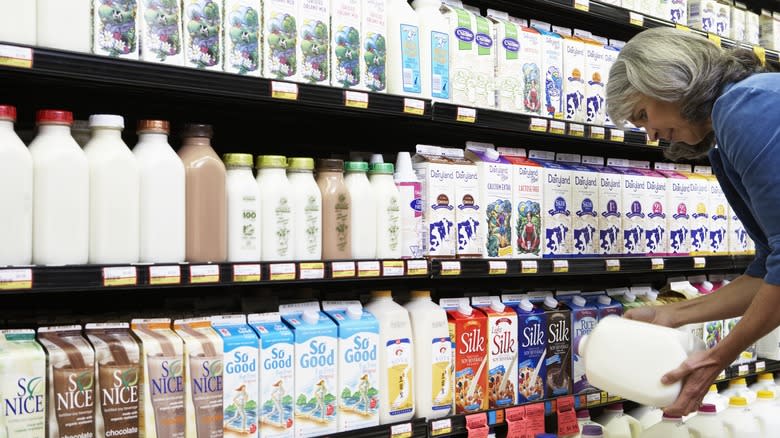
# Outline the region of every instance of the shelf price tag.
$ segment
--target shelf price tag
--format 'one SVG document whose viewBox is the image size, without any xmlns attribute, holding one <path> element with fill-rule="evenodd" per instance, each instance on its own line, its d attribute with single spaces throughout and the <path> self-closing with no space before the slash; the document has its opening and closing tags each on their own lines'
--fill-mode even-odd
<svg viewBox="0 0 780 438">
<path fill-rule="evenodd" d="M 284 82 L 276 81 L 272 81 L 271 86 L 271 95 L 273 98 L 289 100 L 297 100 L 298 96 L 298 85 L 293 83 Z"/>
<path fill-rule="evenodd" d="M 408 114 L 419 115 L 424 115 L 425 109 L 425 101 L 417 99 L 408 98 L 404 98 L 404 107 L 403 112 Z"/>
<path fill-rule="evenodd" d="M 548 120 L 543 118 L 532 117 L 530 120 L 529 130 L 535 132 L 547 132 L 548 124 Z"/>
<path fill-rule="evenodd" d="M 457 107 L 457 113 L 456 120 L 460 122 L 471 123 L 475 123 L 476 119 L 476 115 L 477 113 L 475 108 L 461 107 Z"/>
<path fill-rule="evenodd" d="M 579 137 L 584 137 L 585 135 L 585 129 L 584 125 L 572 123 L 569 123 L 568 128 L 568 133 L 570 136 Z"/>
<path fill-rule="evenodd" d="M 688 26 L 677 23 L 676 25 L 675 23 L 675 28 L 679 30 L 688 31 L 686 32 L 691 32 L 691 30 Z"/>
<path fill-rule="evenodd" d="M 526 433 L 532 436 L 545 432 L 545 405 L 542 403 L 535 403 L 526 406 L 525 418 L 527 419 Z"/>
<path fill-rule="evenodd" d="M 516 437 L 527 436 L 525 412 L 525 406 L 517 406 L 515 407 L 505 409 L 505 413 L 508 430 L 507 436 Z"/>
<path fill-rule="evenodd" d="M 600 404 L 602 399 L 602 395 L 601 391 L 596 393 L 586 394 L 586 403 L 588 407 Z"/>
<path fill-rule="evenodd" d="M 149 266 L 149 285 L 162 285 L 181 284 L 181 267 L 177 265 L 170 265 L 166 266 Z"/>
<path fill-rule="evenodd" d="M 500 261 L 492 260 L 488 261 L 489 269 L 489 275 L 505 275 L 507 272 L 507 261 Z"/>
<path fill-rule="evenodd" d="M 716 380 L 725 380 L 727 376 L 726 371 L 727 370 L 724 370 L 717 376 Z"/>
<path fill-rule="evenodd" d="M 219 265 L 190 265 L 190 283 L 192 284 L 215 283 L 220 281 L 220 274 Z"/>
<path fill-rule="evenodd" d="M 450 434 L 452 431 L 452 424 L 451 419 L 447 418 L 446 419 L 436 420 L 431 422 L 431 436 L 436 436 Z"/>
<path fill-rule="evenodd" d="M 535 260 L 522 260 L 521 263 L 521 273 L 524 274 L 534 274 L 538 272 L 538 262 Z"/>
<path fill-rule="evenodd" d="M 13 46 L 0 44 L 0 65 L 4 66 L 30 69 L 33 65 L 33 50 L 30 48 Z"/>
<path fill-rule="evenodd" d="M 656 270 L 663 270 L 665 266 L 665 263 L 663 258 L 651 258 L 651 270 L 655 271 Z"/>
<path fill-rule="evenodd" d="M 566 396 L 557 398 L 557 420 L 558 426 L 557 430 L 560 435 L 564 436 L 574 434 L 579 431 L 577 419 L 574 407 L 574 400 L 573 396 Z"/>
<path fill-rule="evenodd" d="M 457 276 L 461 274 L 461 263 L 458 261 L 441 261 L 441 275 L 446 276 Z"/>
<path fill-rule="evenodd" d="M 261 281 L 261 268 L 260 264 L 242 264 L 238 265 L 233 265 L 233 282 L 257 282 Z"/>
<path fill-rule="evenodd" d="M 753 50 L 754 54 L 758 57 L 762 64 L 762 65 L 766 65 L 766 51 L 764 47 L 758 46 L 753 46 Z"/>
<path fill-rule="evenodd" d="M 358 278 L 373 277 L 378 277 L 380 274 L 380 265 L 379 261 L 358 261 L 357 265 L 358 267 Z"/>
<path fill-rule="evenodd" d="M 625 138 L 625 134 L 624 131 L 617 129 L 610 129 L 610 141 L 617 142 L 624 142 Z"/>
<path fill-rule="evenodd" d="M 269 276 L 271 281 L 276 281 L 295 280 L 296 276 L 296 268 L 295 263 L 275 263 L 269 265 Z"/>
<path fill-rule="evenodd" d="M 309 279 L 324 279 L 324 263 L 320 262 L 309 262 L 307 263 L 300 263 L 299 266 L 300 273 L 298 278 L 302 280 Z"/>
<path fill-rule="evenodd" d="M 629 11 L 629 23 L 636 26 L 643 27 L 644 25 L 644 19 L 643 15 L 640 14 L 635 12 Z"/>
<path fill-rule="evenodd" d="M 368 108 L 369 101 L 369 97 L 368 93 L 348 90 L 345 90 L 345 106 L 349 107 L 365 109 Z"/>
<path fill-rule="evenodd" d="M 407 275 L 411 276 L 428 275 L 428 264 L 426 260 L 406 260 L 406 267 Z"/>
<path fill-rule="evenodd" d="M 755 368 L 757 374 L 766 370 L 766 365 L 765 361 L 758 361 L 757 363 L 756 361 Z"/>
<path fill-rule="evenodd" d="M 748 364 L 738 365 L 738 376 L 746 376 L 749 372 L 749 368 Z"/>
<path fill-rule="evenodd" d="M 588 12 L 589 10 L 589 0 L 574 0 L 574 8 L 578 10 Z"/>
<path fill-rule="evenodd" d="M 412 423 L 401 423 L 403 424 L 398 424 L 391 426 L 390 431 L 390 438 L 412 438 Z"/>
<path fill-rule="evenodd" d="M 355 270 L 356 270 L 354 261 L 346 261 L 342 262 L 331 262 L 332 274 L 332 278 L 350 278 L 355 276 Z"/>
<path fill-rule="evenodd" d="M 657 146 L 660 144 L 659 140 L 651 140 L 651 138 L 646 133 L 646 145 L 651 146 Z"/>
<path fill-rule="evenodd" d="M 399 276 L 404 276 L 404 262 L 400 260 L 386 260 L 382 262 L 382 276 L 388 277 Z"/>
<path fill-rule="evenodd" d="M 487 423 L 487 419 L 486 415 L 483 411 L 482 413 L 472 414 L 465 417 L 466 422 L 467 436 L 469 438 L 487 438 L 489 431 L 489 427 Z"/>
<path fill-rule="evenodd" d="M 28 269 L 8 269 L 0 270 L 0 290 L 10 290 L 31 289 L 33 280 L 32 269 L 26 268 Z"/>
<path fill-rule="evenodd" d="M 605 127 L 593 126 L 591 127 L 590 128 L 590 139 L 604 140 L 605 138 Z"/>
<path fill-rule="evenodd" d="M 706 266 L 706 258 L 704 257 L 694 257 L 693 262 L 695 270 L 696 269 L 704 269 Z"/>
<path fill-rule="evenodd" d="M 553 260 L 553 272 L 556 273 L 565 273 L 569 272 L 569 265 L 568 260 Z"/>
<path fill-rule="evenodd" d="M 620 271 L 620 260 L 618 259 L 608 259 L 605 261 L 606 267 L 606 271 L 609 272 L 616 272 Z"/>
<path fill-rule="evenodd" d="M 137 268 L 134 266 L 123 266 L 119 267 L 103 267 L 103 286 L 106 287 L 122 286 L 137 285 Z"/>
<path fill-rule="evenodd" d="M 558 120 L 550 120 L 549 123 L 549 133 L 553 134 L 562 135 L 566 133 L 566 123 L 562 121 Z"/>
<path fill-rule="evenodd" d="M 719 47 L 723 46 L 722 45 L 722 41 L 720 36 L 716 34 L 708 33 L 707 35 L 709 40 Z"/>
</svg>

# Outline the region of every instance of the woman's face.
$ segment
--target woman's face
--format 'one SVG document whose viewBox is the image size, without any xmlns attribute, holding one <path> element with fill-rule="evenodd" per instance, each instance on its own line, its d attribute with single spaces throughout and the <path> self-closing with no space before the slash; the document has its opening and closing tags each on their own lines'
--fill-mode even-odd
<svg viewBox="0 0 780 438">
<path fill-rule="evenodd" d="M 651 140 L 665 140 L 669 142 L 680 142 L 692 145 L 700 143 L 711 130 L 711 123 L 708 121 L 704 123 L 694 123 L 684 119 L 681 115 L 681 108 L 678 103 L 661 101 L 643 95 L 635 108 L 629 121 L 639 127 L 644 127 Z"/>
</svg>

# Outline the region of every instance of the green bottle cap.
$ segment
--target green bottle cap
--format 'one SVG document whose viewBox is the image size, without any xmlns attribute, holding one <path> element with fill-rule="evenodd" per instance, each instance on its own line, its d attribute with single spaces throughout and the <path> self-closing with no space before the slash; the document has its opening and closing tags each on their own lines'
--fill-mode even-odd
<svg viewBox="0 0 780 438">
<path fill-rule="evenodd" d="M 346 172 L 367 172 L 369 169 L 369 164 L 363 161 L 347 161 L 344 167 Z"/>
<path fill-rule="evenodd" d="M 287 159 L 288 170 L 295 170 L 314 171 L 314 159 L 307 157 L 292 157 Z"/>
<path fill-rule="evenodd" d="M 242 166 L 251 167 L 253 162 L 253 157 L 251 154 L 235 153 L 228 153 L 223 155 L 223 161 L 226 166 Z"/>
<path fill-rule="evenodd" d="M 394 172 L 394 165 L 391 163 L 376 163 L 371 166 L 370 173 L 373 174 L 388 174 L 392 175 Z"/>
<path fill-rule="evenodd" d="M 287 168 L 287 161 L 286 157 L 282 156 L 274 155 L 261 155 L 256 158 L 256 168 Z"/>
</svg>

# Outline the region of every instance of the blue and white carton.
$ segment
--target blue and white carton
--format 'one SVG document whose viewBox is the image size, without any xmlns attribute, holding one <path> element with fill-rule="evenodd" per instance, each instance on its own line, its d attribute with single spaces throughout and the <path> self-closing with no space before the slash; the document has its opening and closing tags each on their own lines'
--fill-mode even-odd
<svg viewBox="0 0 780 438">
<path fill-rule="evenodd" d="M 621 220 L 622 212 L 622 187 L 623 179 L 621 173 L 609 167 L 604 166 L 604 158 L 595 156 L 582 156 L 582 163 L 598 172 L 598 204 L 596 210 L 598 214 L 598 240 L 596 249 L 599 255 L 607 256 L 620 254 L 623 246 L 622 224 Z"/>
<path fill-rule="evenodd" d="M 589 334 L 595 327 L 598 321 L 598 308 L 594 299 L 588 300 L 577 291 L 558 291 L 556 295 L 560 301 L 564 302 L 571 309 L 572 351 L 571 359 L 572 361 L 572 381 L 574 394 L 582 394 L 598 391 L 588 382 L 585 372 L 585 368 L 583 360 L 578 351 L 579 342 L 582 337 Z"/>
<path fill-rule="evenodd" d="M 555 161 L 564 163 L 571 169 L 572 181 L 572 210 L 571 214 L 572 222 L 572 254 L 578 256 L 594 256 L 598 253 L 599 191 L 598 185 L 599 179 L 599 173 L 594 169 L 581 164 L 581 156 L 577 154 L 562 154 L 558 153 Z"/>
<path fill-rule="evenodd" d="M 557 258 L 566 257 L 572 254 L 573 241 L 572 236 L 572 212 L 574 208 L 572 204 L 572 178 L 571 169 L 566 165 L 554 162 L 555 153 L 546 151 L 530 150 L 529 155 L 530 159 L 538 162 L 543 168 L 542 174 L 543 188 L 544 192 L 542 198 L 542 215 L 543 239 L 545 243 L 543 258 Z"/>
<path fill-rule="evenodd" d="M 544 310 L 532 303 L 527 296 L 519 294 L 503 294 L 502 301 L 505 305 L 510 306 L 518 315 L 518 341 L 519 345 L 517 362 L 518 370 L 517 388 L 519 404 L 536 401 L 543 398 L 547 373 L 545 363 L 547 344 L 547 322 Z"/>
<path fill-rule="evenodd" d="M 645 203 L 645 183 L 643 175 L 630 167 L 627 159 L 609 158 L 607 162 L 608 166 L 621 173 L 623 177 L 622 198 L 622 220 L 623 246 L 619 252 L 623 255 L 645 255 L 644 235 L 646 227 L 646 219 L 647 207 Z"/>
</svg>

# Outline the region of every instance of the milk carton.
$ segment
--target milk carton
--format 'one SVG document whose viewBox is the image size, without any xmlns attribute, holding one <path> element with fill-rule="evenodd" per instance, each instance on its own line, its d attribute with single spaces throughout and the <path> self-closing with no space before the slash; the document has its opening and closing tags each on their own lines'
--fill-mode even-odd
<svg viewBox="0 0 780 438">
<path fill-rule="evenodd" d="M 564 115 L 563 96 L 564 96 L 563 83 L 564 79 L 563 52 L 563 38 L 556 33 L 537 28 L 540 34 L 541 44 L 541 63 L 540 82 L 543 76 L 544 92 L 544 98 L 542 115 L 557 119 L 563 119 Z"/>
<path fill-rule="evenodd" d="M 645 198 L 646 182 L 641 173 L 628 167 L 628 160 L 622 159 L 609 158 L 607 164 L 622 174 L 623 178 L 622 197 L 622 213 L 623 247 L 621 253 L 625 255 L 645 255 L 644 235 L 646 227 L 646 211 Z"/>
<path fill-rule="evenodd" d="M 518 369 L 518 404 L 536 401 L 544 397 L 546 370 L 544 362 L 546 355 L 546 318 L 544 310 L 518 295 L 508 294 L 502 296 L 502 302 L 508 305 L 517 313 L 518 321 L 518 340 L 519 344 L 517 361 Z"/>
<path fill-rule="evenodd" d="M 471 307 L 468 302 L 468 298 L 461 299 L 440 299 L 440 305 L 447 310 L 450 338 L 453 342 L 455 387 L 455 414 L 479 412 L 488 409 L 488 374 L 487 363 L 488 359 L 487 348 L 487 318 L 483 313 Z"/>
<path fill-rule="evenodd" d="M 255 331 L 247 324 L 245 315 L 228 315 L 211 317 L 212 327 L 221 338 L 223 343 L 224 363 L 223 426 L 224 436 L 228 438 L 251 437 L 258 437 L 258 411 L 259 369 L 258 365 L 259 351 L 259 341 Z"/>
<path fill-rule="evenodd" d="M 542 231 L 543 227 L 542 222 L 542 168 L 540 164 L 525 158 L 526 154 L 524 149 L 499 148 L 499 151 L 506 160 L 512 163 L 513 176 L 512 201 L 514 219 L 512 226 L 517 236 L 515 241 L 513 254 L 515 258 L 540 258 L 545 244 Z"/>
<path fill-rule="evenodd" d="M 183 65 L 182 37 L 181 6 L 180 2 L 167 2 L 155 0 L 143 0 L 138 3 L 138 19 L 140 27 L 140 32 L 141 59 L 148 62 L 155 62 L 173 65 Z"/>
<path fill-rule="evenodd" d="M 617 58 L 621 49 L 613 45 L 616 41 L 612 40 L 609 45 L 605 45 L 602 49 L 603 55 L 602 80 L 604 84 L 604 90 L 609 80 L 609 73 L 611 68 L 617 59 Z M 604 103 L 603 111 L 604 115 L 604 126 L 614 126 L 606 110 L 606 102 L 602 102 Z"/>
<path fill-rule="evenodd" d="M 623 308 L 619 301 L 616 300 L 604 293 L 595 296 L 598 313 L 598 319 L 600 320 L 608 316 L 613 315 L 618 316 L 622 316 L 623 312 Z"/>
<path fill-rule="evenodd" d="M 585 56 L 586 47 L 584 42 L 578 38 L 570 35 L 572 34 L 563 34 L 563 74 L 564 116 L 565 120 L 579 122 L 585 122 L 585 98 L 586 94 L 585 83 L 585 65 L 586 61 Z"/>
<path fill-rule="evenodd" d="M 609 72 L 605 73 L 604 69 L 606 65 L 604 59 L 604 45 L 594 40 L 590 39 L 585 41 L 585 74 L 584 78 L 585 82 L 585 122 L 598 125 L 603 125 L 605 121 L 605 87 L 606 83 L 605 78 Z"/>
<path fill-rule="evenodd" d="M 479 177 L 479 195 L 484 209 L 480 220 L 485 224 L 482 228 L 483 243 L 482 252 L 483 257 L 497 258 L 512 258 L 512 165 L 506 160 L 490 145 L 482 145 L 469 142 L 465 152 L 467 157 L 476 163 Z"/>
<path fill-rule="evenodd" d="M 604 158 L 593 156 L 582 156 L 582 162 L 592 169 L 598 172 L 598 203 L 595 210 L 598 215 L 597 229 L 598 233 L 597 251 L 599 255 L 621 255 L 623 244 L 622 223 L 621 219 L 622 213 L 622 174 L 609 167 L 604 167 Z"/>
<path fill-rule="evenodd" d="M 42 347 L 35 340 L 35 332 L 31 330 L 0 330 L 0 399 L 3 409 L 0 419 L 0 428 L 6 437 L 31 438 L 45 437 L 46 416 L 47 378 L 46 355 Z"/>
<path fill-rule="evenodd" d="M 685 176 L 679 173 L 674 170 L 675 166 L 673 163 L 655 163 L 653 168 L 667 179 L 667 206 L 666 227 L 668 234 L 668 255 L 688 255 L 690 251 L 690 215 L 691 187 Z"/>
<path fill-rule="evenodd" d="M 298 55 L 298 30 L 301 25 L 298 19 L 299 0 L 263 0 L 263 19 L 262 38 L 263 46 L 263 60 L 262 64 L 264 77 L 273 79 L 298 80 L 300 67 L 300 59 Z"/>
<path fill-rule="evenodd" d="M 386 92 L 386 47 L 387 43 L 386 0 L 361 0 L 361 15 L 362 19 L 360 27 L 362 41 L 364 45 L 360 59 L 360 72 L 363 76 L 363 86 L 368 90 L 374 92 Z"/>
<path fill-rule="evenodd" d="M 688 24 L 687 12 L 688 8 L 688 0 L 660 0 L 660 18 L 670 21 L 677 24 L 686 25 Z"/>
<path fill-rule="evenodd" d="M 186 416 L 185 438 L 210 437 L 218 438 L 223 435 L 223 345 L 222 340 L 211 327 L 211 322 L 204 318 L 176 320 L 173 325 L 174 331 L 184 340 Z"/>
<path fill-rule="evenodd" d="M 224 21 L 223 25 L 225 50 L 224 57 L 224 68 L 226 72 L 259 77 L 261 74 L 260 59 L 261 24 L 260 15 L 261 11 L 261 0 L 224 0 Z"/>
<path fill-rule="evenodd" d="M 488 9 L 488 16 L 493 22 L 496 64 L 495 82 L 496 86 L 496 108 L 502 111 L 518 112 L 522 106 L 522 88 L 521 83 L 522 61 L 520 55 L 520 28 L 509 20 L 508 14 L 504 12 Z"/>
<path fill-rule="evenodd" d="M 715 30 L 718 35 L 722 37 L 730 37 L 731 31 L 731 12 L 732 6 L 728 4 L 719 3 L 717 4 L 716 21 L 716 28 Z"/>
<path fill-rule="evenodd" d="M 138 59 L 139 53 L 138 37 L 139 31 L 137 1 L 119 1 L 93 0 L 93 24 L 92 33 L 93 37 L 92 52 L 96 54 L 110 57 L 130 59 Z"/>
<path fill-rule="evenodd" d="M 656 17 L 660 16 L 660 4 L 658 0 L 635 0 L 636 10 L 646 15 Z"/>
<path fill-rule="evenodd" d="M 338 326 L 338 354 L 339 358 L 337 392 L 339 399 L 338 431 L 347 431 L 379 425 L 379 391 L 378 358 L 379 324 L 374 316 L 363 309 L 359 301 L 327 302 L 322 303 L 324 310 Z"/>
<path fill-rule="evenodd" d="M 689 185 L 689 197 L 691 204 L 690 234 L 690 250 L 692 255 L 706 255 L 709 251 L 709 209 L 710 185 L 708 180 L 705 176 L 690 172 L 690 165 L 686 165 L 678 163 L 675 166 L 675 170 L 687 178 Z"/>
<path fill-rule="evenodd" d="M 250 314 L 247 321 L 259 338 L 259 390 L 258 413 L 259 433 L 260 437 L 279 438 L 290 438 L 294 435 L 295 379 L 295 341 L 292 331 L 282 322 L 279 313 Z M 304 407 L 309 399 L 304 397 Z"/>
<path fill-rule="evenodd" d="M 477 76 L 474 68 L 477 64 L 477 50 L 475 41 L 476 29 L 470 13 L 464 9 L 462 3 L 457 0 L 448 0 L 442 4 L 442 12 L 449 21 L 450 39 L 450 83 L 452 94 L 452 102 L 457 105 L 467 105 L 472 106 L 476 105 L 478 94 L 492 93 L 492 90 L 486 90 L 484 83 L 477 83 Z"/>
<path fill-rule="evenodd" d="M 747 12 L 744 4 L 735 1 L 735 6 L 731 8 L 731 27 L 730 38 L 738 42 L 746 41 L 746 32 Z"/>
<path fill-rule="evenodd" d="M 298 54 L 300 65 L 300 74 L 299 79 L 303 82 L 307 83 L 327 85 L 329 81 L 328 59 L 329 55 L 329 44 L 330 0 L 298 0 Z"/>
<path fill-rule="evenodd" d="M 647 209 L 643 239 L 643 243 L 646 255 L 666 255 L 669 251 L 669 242 L 667 224 L 667 217 L 669 210 L 667 191 L 668 187 L 667 182 L 664 176 L 650 169 L 650 163 L 646 161 L 629 160 L 629 165 L 643 175 L 644 185 L 644 197 L 643 204 Z"/>
<path fill-rule="evenodd" d="M 547 351 L 545 360 L 546 374 L 546 381 L 545 397 L 550 398 L 570 394 L 572 390 L 571 368 L 572 347 L 570 309 L 566 306 L 548 295 L 541 304 L 546 313 L 547 325 Z"/>
<path fill-rule="evenodd" d="M 619 288 L 609 288 L 606 290 L 607 294 L 611 299 L 620 303 L 622 307 L 624 312 L 626 312 L 632 309 L 643 306 L 643 303 L 639 300 L 638 300 L 635 294 L 630 291 L 628 287 L 621 287 Z"/>
<path fill-rule="evenodd" d="M 559 292 L 555 294 L 560 300 L 565 302 L 567 306 L 571 309 L 571 336 L 572 346 L 571 361 L 572 371 L 573 393 L 578 394 L 595 392 L 599 391 L 589 383 L 585 374 L 585 368 L 583 360 L 577 348 L 582 337 L 589 334 L 595 327 L 599 320 L 598 316 L 599 312 L 595 299 L 587 299 L 580 294 L 579 291 L 569 291 Z"/>
<path fill-rule="evenodd" d="M 479 8 L 464 5 L 464 9 L 468 11 L 472 16 L 473 28 L 475 31 L 474 40 L 476 52 L 476 63 L 471 66 L 474 71 L 474 77 L 476 84 L 476 96 L 475 105 L 479 107 L 488 108 L 495 108 L 495 43 L 493 39 L 493 25 L 490 20 L 485 17 L 481 16 Z"/>
<path fill-rule="evenodd" d="M 521 112 L 531 115 L 536 115 L 543 114 L 542 109 L 543 88 L 542 63 L 542 38 L 538 31 L 532 28 L 521 27 L 519 36 L 520 50 L 520 57 L 522 65 L 521 73 L 522 81 L 520 85 L 522 94 L 522 105 L 520 108 Z"/>
<path fill-rule="evenodd" d="M 573 253 L 572 236 L 572 215 L 571 210 L 573 196 L 572 189 L 572 177 L 570 167 L 554 162 L 554 153 L 545 151 L 530 150 L 529 157 L 533 160 L 538 162 L 542 167 L 543 194 L 542 199 L 542 225 L 543 229 L 542 238 L 545 243 L 543 258 L 565 257 Z"/>
<path fill-rule="evenodd" d="M 708 231 L 709 254 L 718 255 L 724 255 L 728 253 L 729 244 L 728 240 L 729 238 L 728 225 L 730 213 L 730 206 L 716 177 L 712 175 L 709 166 L 697 166 L 697 170 L 706 177 L 709 183 L 710 191 L 708 212 L 709 216 Z"/>
<path fill-rule="evenodd" d="M 413 167 L 416 175 L 421 184 L 421 198 L 424 233 L 423 243 L 425 257 L 455 257 L 456 250 L 454 234 L 455 228 L 455 168 L 451 166 L 450 161 L 443 157 L 441 148 L 435 146 L 417 145 L 416 154 L 413 158 Z"/>
<path fill-rule="evenodd" d="M 572 236 L 573 240 L 572 253 L 578 256 L 593 256 L 598 254 L 598 220 L 600 213 L 598 209 L 599 203 L 599 174 L 595 169 L 582 165 L 580 154 L 556 154 L 556 161 L 564 163 L 571 169 L 572 183 Z"/>
<path fill-rule="evenodd" d="M 729 246 L 729 255 L 743 255 L 747 253 L 748 249 L 748 238 L 747 233 L 742 223 L 735 213 L 736 212 L 730 210 L 729 217 L 728 230 L 729 236 L 728 240 Z"/>
<path fill-rule="evenodd" d="M 482 257 L 485 238 L 485 231 L 486 223 L 482 215 L 484 208 L 480 191 L 481 182 L 479 176 L 478 167 L 472 162 L 464 158 L 464 150 L 451 148 L 444 150 L 445 156 L 451 161 L 451 165 L 455 172 L 455 190 L 454 207 L 457 238 L 456 247 L 456 256 L 461 257 Z"/>
<path fill-rule="evenodd" d="M 295 436 L 302 437 L 337 433 L 338 404 L 337 395 L 337 364 L 336 355 L 338 347 L 338 327 L 324 312 L 319 311 L 319 302 L 306 303 L 285 305 L 280 306 L 280 313 L 284 322 L 292 329 L 295 339 L 295 389 L 294 393 L 295 407 Z"/>
<path fill-rule="evenodd" d="M 335 87 L 348 88 L 363 88 L 362 80 L 364 76 L 360 71 L 363 55 L 361 25 L 361 0 L 331 0 L 331 13 L 330 68 L 330 85 Z"/>
<path fill-rule="evenodd" d="M 716 33 L 717 16 L 718 14 L 720 4 L 715 0 L 688 0 L 688 22 L 691 27 L 710 33 Z"/>
<path fill-rule="evenodd" d="M 182 0 L 183 49 L 185 66 L 208 70 L 223 71 L 223 4 L 222 0 Z"/>
<path fill-rule="evenodd" d="M 745 18 L 746 42 L 752 45 L 756 45 L 760 44 L 760 15 L 752 11 L 747 11 Z"/>
<path fill-rule="evenodd" d="M 488 366 L 488 402 L 489 408 L 500 408 L 517 404 L 517 395 L 516 384 L 518 380 L 517 374 L 518 342 L 518 315 L 511 307 L 502 304 L 498 296 L 486 297 L 472 297 L 472 305 L 482 311 L 487 317 Z"/>
<path fill-rule="evenodd" d="M 760 45 L 769 49 L 780 49 L 780 45 L 778 45 L 778 39 L 780 39 L 780 18 L 777 14 L 762 8 L 759 20 L 760 26 Z"/>
<path fill-rule="evenodd" d="M 183 340 L 172 331 L 169 319 L 134 319 L 131 323 L 131 328 L 134 334 L 141 342 L 141 361 L 143 373 L 143 387 L 139 397 L 140 425 L 139 436 L 158 438 L 175 436 L 185 437 L 185 385 Z"/>
</svg>

